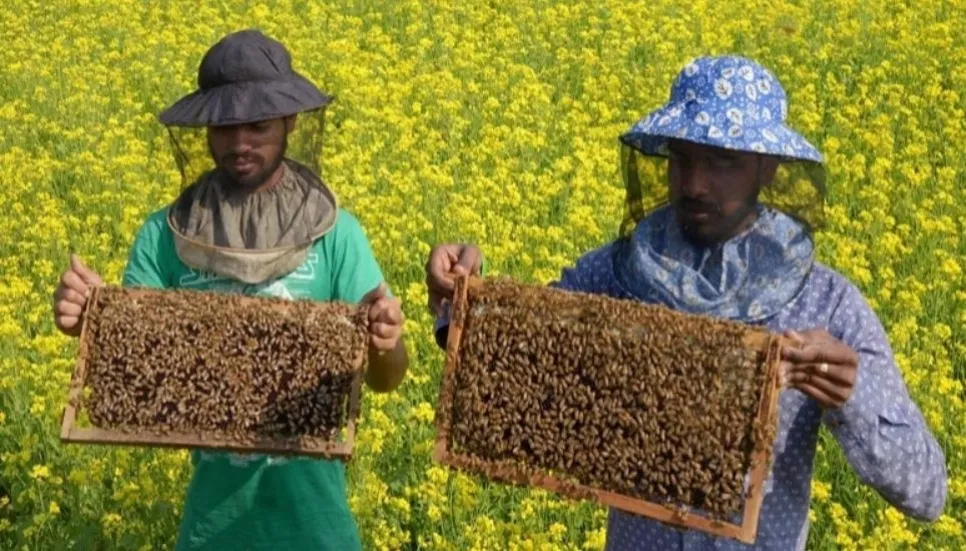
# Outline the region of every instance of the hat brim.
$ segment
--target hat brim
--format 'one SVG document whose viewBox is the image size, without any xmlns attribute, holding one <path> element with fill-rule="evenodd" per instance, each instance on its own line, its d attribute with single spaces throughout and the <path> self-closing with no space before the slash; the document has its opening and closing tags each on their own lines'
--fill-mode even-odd
<svg viewBox="0 0 966 551">
<path fill-rule="evenodd" d="M 820 152 L 802 136 L 778 120 L 742 126 L 722 124 L 722 121 L 709 121 L 705 124 L 698 124 L 689 114 L 693 106 L 684 103 L 668 105 L 656 110 L 637 123 L 626 133 L 620 136 L 621 142 L 647 155 L 667 156 L 667 140 L 676 139 L 736 151 L 776 156 L 786 161 L 802 161 L 823 164 L 823 158 Z"/>
<path fill-rule="evenodd" d="M 203 126 L 221 126 L 250 123 L 284 117 L 321 108 L 332 102 L 333 97 L 323 93 L 304 77 L 297 75 L 284 81 L 248 81 L 229 84 L 205 90 L 198 90 L 180 99 L 159 115 L 160 122 L 168 126 L 198 127 Z"/>
</svg>

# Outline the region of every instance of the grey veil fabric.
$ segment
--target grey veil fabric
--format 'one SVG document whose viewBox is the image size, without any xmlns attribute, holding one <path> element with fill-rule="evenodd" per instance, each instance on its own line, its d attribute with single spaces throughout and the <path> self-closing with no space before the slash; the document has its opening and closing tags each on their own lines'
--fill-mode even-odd
<svg viewBox="0 0 966 551">
<path fill-rule="evenodd" d="M 295 161 L 286 158 L 284 162 L 285 170 L 281 181 L 270 189 L 254 192 L 237 188 L 226 182 L 219 170 L 210 171 L 183 192 L 168 210 L 167 222 L 174 234 L 176 250 L 182 261 L 192 268 L 232 278 L 251 284 L 260 283 L 286 274 L 302 264 L 312 243 L 333 228 L 337 214 L 337 201 L 335 196 L 313 172 Z"/>
</svg>

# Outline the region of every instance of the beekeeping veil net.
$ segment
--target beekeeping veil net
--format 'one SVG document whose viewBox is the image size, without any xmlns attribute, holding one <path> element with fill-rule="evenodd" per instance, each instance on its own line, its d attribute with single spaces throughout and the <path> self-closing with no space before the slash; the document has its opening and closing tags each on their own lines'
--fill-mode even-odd
<svg viewBox="0 0 966 551">
<path fill-rule="evenodd" d="M 313 242 L 331 229 L 337 215 L 337 199 L 319 176 L 325 108 L 333 99 L 292 69 L 290 54 L 282 44 L 252 29 L 227 35 L 212 47 L 202 59 L 198 76 L 199 89 L 176 102 L 159 115 L 162 123 L 166 125 L 178 169 L 182 176 L 182 192 L 169 208 L 167 221 L 174 234 L 177 254 L 187 266 L 254 285 L 287 274 L 302 264 Z M 273 121 L 295 116 L 294 128 L 287 134 L 281 163 L 285 168 L 278 184 L 258 191 L 238 185 L 213 159 L 207 139 L 208 127 L 237 127 L 263 121 Z"/>
<path fill-rule="evenodd" d="M 675 139 L 737 151 L 757 153 L 778 158 L 780 164 L 773 181 L 763 183 L 759 197 L 760 202 L 797 220 L 810 232 L 822 228 L 824 221 L 825 173 L 821 155 L 815 147 L 785 124 L 787 113 L 787 99 L 779 82 L 769 71 L 753 61 L 737 56 L 699 58 L 688 64 L 673 82 L 670 102 L 640 120 L 620 138 L 622 175 L 626 192 L 626 210 L 620 231 L 623 236 L 629 235 L 640 220 L 668 203 L 668 141 Z"/>
</svg>

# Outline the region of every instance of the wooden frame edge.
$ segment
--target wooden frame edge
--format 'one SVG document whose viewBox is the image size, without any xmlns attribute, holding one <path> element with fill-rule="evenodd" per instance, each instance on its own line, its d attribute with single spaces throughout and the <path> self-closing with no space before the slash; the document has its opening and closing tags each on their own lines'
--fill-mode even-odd
<svg viewBox="0 0 966 551">
<path fill-rule="evenodd" d="M 709 518 L 702 515 L 672 508 L 664 505 L 574 483 L 568 482 L 537 472 L 524 473 L 521 469 L 513 467 L 507 470 L 513 474 L 498 474 L 504 464 L 489 462 L 481 463 L 468 456 L 449 451 L 448 442 L 455 388 L 454 375 L 459 366 L 460 346 L 468 312 L 468 289 L 485 283 L 481 278 L 462 276 L 456 280 L 440 395 L 440 400 L 437 412 L 437 436 L 433 457 L 435 461 L 453 468 L 470 470 L 498 482 L 537 487 L 573 499 L 590 499 L 600 504 L 643 516 L 677 527 L 696 530 L 715 536 L 724 537 L 752 545 L 756 539 L 760 509 L 763 501 L 763 482 L 770 466 L 772 449 L 757 450 L 752 457 L 751 477 L 740 524 Z M 776 413 L 779 390 L 778 379 L 778 363 L 783 340 L 782 336 L 750 328 L 744 339 L 745 346 L 765 353 L 766 384 L 759 405 L 756 422 L 771 424 Z"/>
<path fill-rule="evenodd" d="M 755 542 L 758 526 L 759 516 L 764 497 L 763 487 L 770 468 L 773 450 L 769 448 L 756 450 L 752 460 L 753 469 L 748 491 L 743 520 L 738 540 L 750 544 Z M 767 380 L 759 406 L 757 421 L 764 424 L 771 424 L 777 412 L 777 403 L 779 392 L 779 365 L 782 342 L 782 337 L 773 334 L 768 340 L 765 364 Z"/>
<path fill-rule="evenodd" d="M 76 420 L 87 375 L 87 364 L 90 353 L 90 312 L 97 307 L 101 287 L 94 287 L 89 297 L 83 319 L 74 371 L 69 384 L 68 398 L 62 412 L 60 438 L 63 444 L 97 444 L 123 446 L 128 445 L 157 448 L 185 448 L 244 453 L 264 453 L 280 455 L 298 455 L 349 461 L 353 453 L 357 419 L 361 408 L 361 396 L 367 360 L 367 348 L 363 346 L 348 398 L 348 406 L 345 440 L 341 442 L 326 440 L 316 437 L 305 437 L 285 439 L 253 439 L 254 445 L 243 443 L 236 439 L 215 434 L 191 434 L 170 432 L 162 436 L 154 432 L 134 433 L 111 429 L 76 427 Z M 146 294 L 154 290 L 126 289 L 135 296 Z M 246 301 L 255 298 L 237 295 Z"/>
<path fill-rule="evenodd" d="M 468 276 L 459 276 L 456 280 L 453 299 L 451 303 L 450 324 L 448 330 L 446 354 L 436 415 L 436 421 L 437 435 L 433 455 L 434 459 L 440 461 L 442 457 L 449 456 L 448 440 L 452 419 L 453 394 L 455 390 L 454 376 L 459 364 L 459 355 L 462 336 L 467 311 L 468 293 L 470 282 Z"/>
<path fill-rule="evenodd" d="M 254 445 L 243 444 L 233 438 L 215 435 L 204 435 L 180 433 L 171 433 L 161 436 L 151 433 L 129 433 L 115 430 L 72 427 L 63 442 L 72 444 L 76 443 L 171 448 L 185 448 L 235 452 L 242 453 L 267 453 L 281 455 L 306 455 L 333 459 L 337 458 L 341 459 L 351 455 L 351 447 L 344 442 L 321 441 L 313 444 L 314 437 L 295 438 L 284 440 L 256 439 Z"/>
</svg>

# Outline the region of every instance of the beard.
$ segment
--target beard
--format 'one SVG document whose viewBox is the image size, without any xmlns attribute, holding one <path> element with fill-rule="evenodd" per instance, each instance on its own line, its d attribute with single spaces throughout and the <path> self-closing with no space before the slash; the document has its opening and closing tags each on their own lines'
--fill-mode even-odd
<svg viewBox="0 0 966 551">
<path fill-rule="evenodd" d="M 712 246 L 727 241 L 742 231 L 754 219 L 757 212 L 757 197 L 752 197 L 742 203 L 738 209 L 727 215 L 718 204 L 713 202 L 701 202 L 682 198 L 673 202 L 676 212 L 681 233 L 686 239 L 699 246 Z M 689 219 L 688 213 L 699 213 L 707 218 L 700 221 L 693 221 Z"/>
<path fill-rule="evenodd" d="M 216 157 L 209 142 L 209 151 L 219 170 L 225 178 L 225 182 L 234 188 L 241 190 L 252 190 L 260 187 L 276 172 L 283 162 L 287 148 L 287 135 L 283 135 L 281 149 L 275 158 L 263 163 L 261 169 L 249 174 L 240 174 L 231 167 L 239 156 L 230 152 L 223 155 L 220 159 Z M 261 159 L 245 156 L 254 162 Z"/>
</svg>

